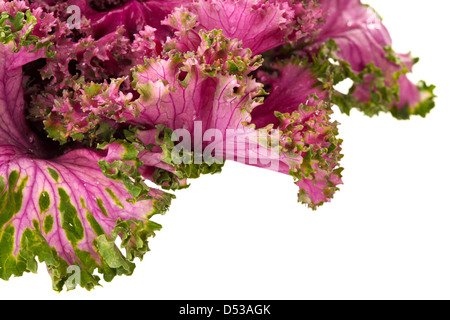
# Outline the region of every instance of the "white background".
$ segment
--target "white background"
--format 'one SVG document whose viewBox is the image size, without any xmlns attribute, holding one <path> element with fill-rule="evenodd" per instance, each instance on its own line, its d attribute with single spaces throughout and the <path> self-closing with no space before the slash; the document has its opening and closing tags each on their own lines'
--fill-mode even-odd
<svg viewBox="0 0 450 320">
<path fill-rule="evenodd" d="M 90 292 L 81 289 L 57 294 L 51 290 L 51 280 L 42 264 L 38 273 L 0 282 L 0 299 L 307 299 L 450 299 L 450 177 L 449 166 L 450 82 L 448 20 L 449 2 L 442 0 L 367 0 L 382 16 L 394 40 L 394 48 L 399 52 L 410 52 L 422 59 L 415 69 L 413 80 L 423 79 L 437 85 L 437 107 L 427 119 L 418 118 L 402 122 L 385 115 L 370 119 L 355 112 L 349 117 L 338 114 L 334 117 L 342 123 L 340 130 L 344 143 L 344 185 L 333 201 L 314 213 L 296 202 L 297 189 L 289 176 L 228 162 L 222 174 L 194 179 L 190 188 L 179 193 L 168 214 L 157 218 L 164 228 L 150 242 L 151 250 L 130 277 L 119 277 Z"/>
</svg>

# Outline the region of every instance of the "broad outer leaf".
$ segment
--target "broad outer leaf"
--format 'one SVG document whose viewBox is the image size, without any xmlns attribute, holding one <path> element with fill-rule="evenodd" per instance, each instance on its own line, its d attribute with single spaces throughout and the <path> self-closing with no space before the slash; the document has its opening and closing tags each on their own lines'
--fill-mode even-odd
<svg viewBox="0 0 450 320">
<path fill-rule="evenodd" d="M 99 278 L 94 272 L 102 273 L 105 280 L 110 281 L 116 275 L 133 273 L 134 267 L 133 261 L 135 257 L 141 258 L 148 249 L 147 239 L 162 227 L 148 220 L 152 215 L 165 212 L 173 196 L 154 189 L 148 189 L 147 197 L 141 201 L 130 200 L 131 196 L 121 181 L 107 178 L 97 164 L 104 159 L 99 153 L 82 148 L 49 160 L 26 123 L 22 87 L 22 65 L 46 55 L 42 50 L 31 53 L 24 47 L 15 54 L 12 41 L 0 45 L 0 243 L 0 278 L 8 280 L 12 275 L 19 276 L 26 272 L 37 272 L 37 260 L 45 262 L 52 278 L 54 290 L 61 291 L 65 283 L 70 290 L 76 284 L 89 289 L 98 284 Z M 122 238 L 122 246 L 127 251 L 124 257 L 114 242 L 117 237 Z"/>
</svg>

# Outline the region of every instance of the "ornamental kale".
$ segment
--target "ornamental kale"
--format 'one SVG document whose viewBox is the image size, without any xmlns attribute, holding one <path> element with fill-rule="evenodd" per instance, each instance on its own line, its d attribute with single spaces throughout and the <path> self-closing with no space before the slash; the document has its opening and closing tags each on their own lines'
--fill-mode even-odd
<svg viewBox="0 0 450 320">
<path fill-rule="evenodd" d="M 342 183 L 341 152 L 342 141 L 338 136 L 338 123 L 333 120 L 333 105 L 348 115 L 353 108 L 371 116 L 386 112 L 399 119 L 426 115 L 434 106 L 434 86 L 421 82 L 415 85 L 407 78 L 417 60 L 408 54 L 395 54 L 388 32 L 375 12 L 358 0 L 76 0 L 62 1 L 50 0 L 0 1 L 0 279 L 37 271 L 38 261 L 46 264 L 55 290 L 72 289 L 71 276 L 75 267 L 79 272 L 78 285 L 89 290 L 100 283 L 100 273 L 106 282 L 118 275 L 130 275 L 135 267 L 133 260 L 149 252 L 148 241 L 162 226 L 150 220 L 154 215 L 166 212 L 177 190 L 188 187 L 191 179 L 220 172 L 226 159 L 291 175 L 299 190 L 298 200 L 313 210 L 330 201 Z M 346 94 L 335 87 L 345 79 L 353 84 Z M 115 245 L 119 238 L 124 253 Z"/>
</svg>

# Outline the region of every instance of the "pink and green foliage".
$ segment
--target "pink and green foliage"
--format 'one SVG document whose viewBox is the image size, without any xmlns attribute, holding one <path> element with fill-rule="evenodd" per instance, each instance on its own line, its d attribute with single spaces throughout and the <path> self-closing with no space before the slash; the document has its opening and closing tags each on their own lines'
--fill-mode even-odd
<svg viewBox="0 0 450 320">
<path fill-rule="evenodd" d="M 407 55 L 394 53 L 388 32 L 372 9 L 356 0 L 181 0 L 159 1 L 116 0 L 112 1 L 0 0 L 0 279 L 37 271 L 38 262 L 46 264 L 56 290 L 71 289 L 71 269 L 81 270 L 77 285 L 89 289 L 99 284 L 101 274 L 105 281 L 111 281 L 116 275 L 131 274 L 135 268 L 134 259 L 141 258 L 149 250 L 148 241 L 162 227 L 150 218 L 166 212 L 177 190 L 188 187 L 191 179 L 220 172 L 225 160 L 232 160 L 290 175 L 298 192 L 298 200 L 314 210 L 331 200 L 342 183 L 342 141 L 338 136 L 338 123 L 332 120 L 334 104 L 347 114 L 353 108 L 371 116 L 385 111 L 402 120 L 415 115 L 425 116 L 434 106 L 433 86 L 420 82 L 417 86 L 406 77 L 417 60 Z M 353 81 L 353 87 L 345 94 L 336 90 L 334 86 L 347 79 Z M 74 5 L 80 12 L 77 28 L 71 26 Z M 204 138 L 200 142 L 184 138 L 200 134 Z M 178 148 L 177 139 L 183 139 L 183 149 Z"/>
</svg>

